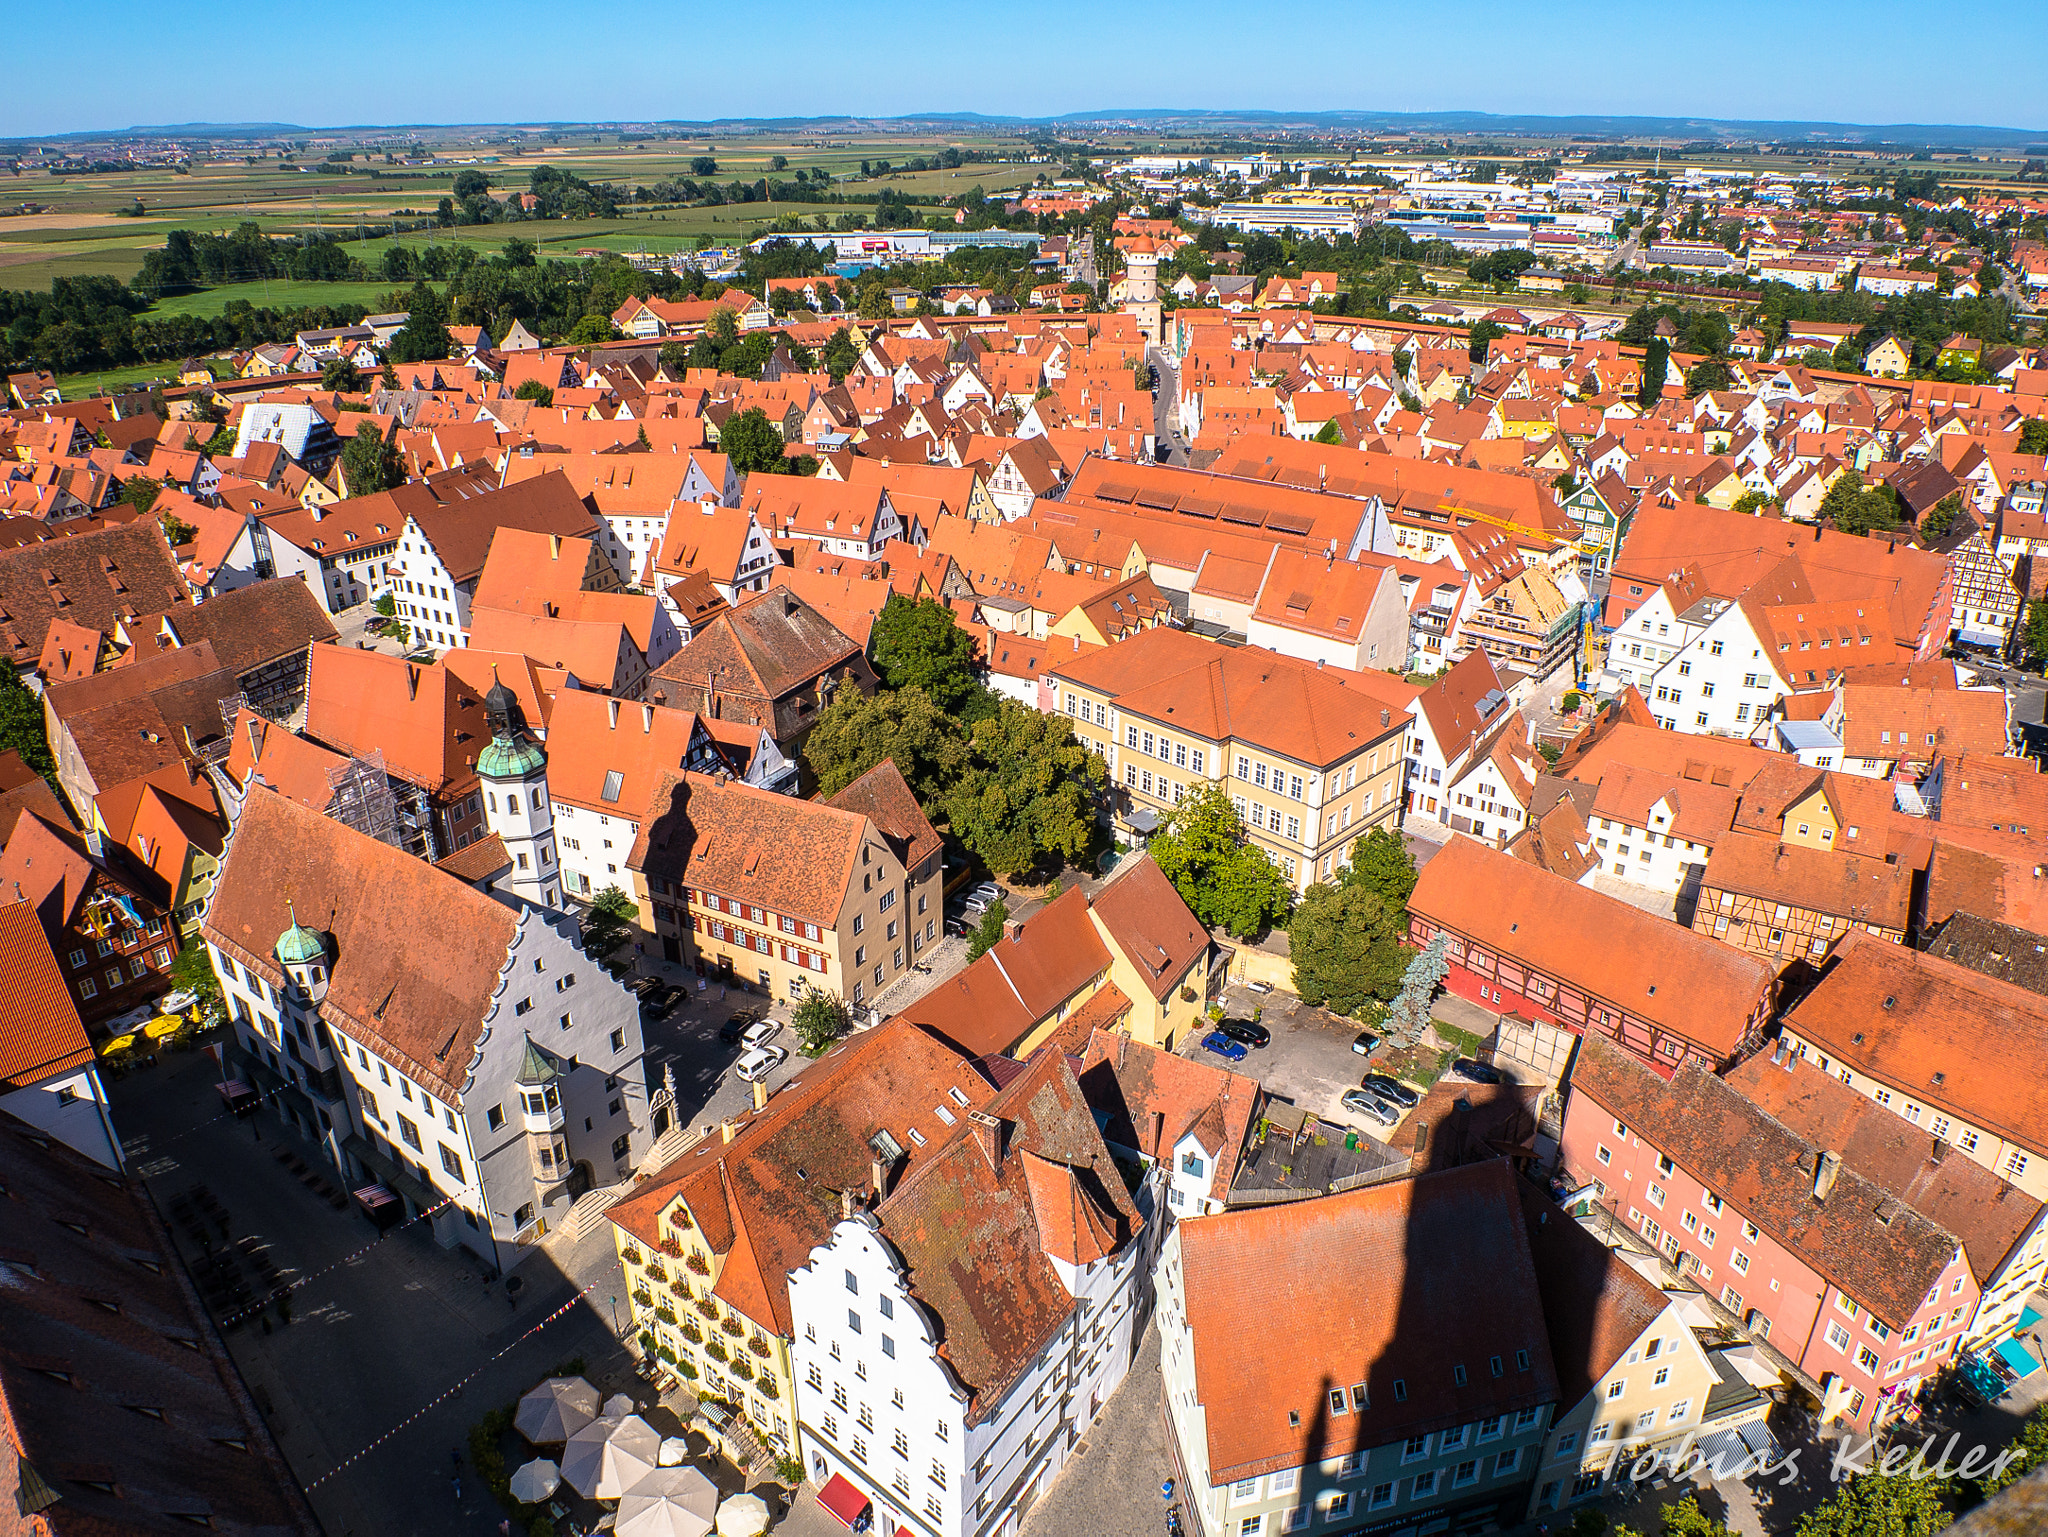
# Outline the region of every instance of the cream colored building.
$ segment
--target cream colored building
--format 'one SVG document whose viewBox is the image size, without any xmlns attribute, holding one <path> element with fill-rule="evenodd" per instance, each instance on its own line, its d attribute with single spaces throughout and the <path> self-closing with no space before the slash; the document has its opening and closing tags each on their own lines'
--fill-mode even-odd
<svg viewBox="0 0 2048 1537">
<path fill-rule="evenodd" d="M 1051 707 L 1071 719 L 1078 736 L 1105 759 L 1123 802 L 1119 819 L 1136 835 L 1150 834 L 1193 787 L 1213 783 L 1230 795 L 1255 843 L 1272 858 L 1299 892 L 1348 863 L 1352 844 L 1375 826 L 1399 827 L 1405 786 L 1404 738 L 1416 689 L 1384 674 L 1347 672 L 1256 648 L 1228 647 L 1179 630 L 1158 628 L 1056 666 L 1048 675 Z"/>
</svg>

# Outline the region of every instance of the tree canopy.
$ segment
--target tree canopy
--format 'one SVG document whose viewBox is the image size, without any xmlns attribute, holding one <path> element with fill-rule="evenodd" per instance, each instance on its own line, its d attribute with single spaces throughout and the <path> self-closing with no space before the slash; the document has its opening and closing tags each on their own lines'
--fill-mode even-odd
<svg viewBox="0 0 2048 1537">
<path fill-rule="evenodd" d="M 1668 372 L 1670 348 L 1663 338 L 1653 336 L 1647 345 L 1637 397 L 1639 406 L 1647 410 L 1653 408 L 1661 398 Z"/>
<path fill-rule="evenodd" d="M 1850 1476 L 1827 1500 L 1800 1519 L 1794 1537 L 1932 1537 L 1950 1524 L 1950 1515 L 1942 1500 L 1948 1489 L 1947 1480 L 1914 1478 L 1905 1474 L 1888 1475 L 1873 1471 Z"/>
<path fill-rule="evenodd" d="M 975 643 L 972 635 L 960 627 L 952 608 L 931 598 L 911 600 L 893 595 L 876 617 L 872 629 L 869 654 L 888 689 L 920 688 L 942 709 L 957 714 L 981 689 L 974 673 Z"/>
<path fill-rule="evenodd" d="M 1287 915 L 1293 893 L 1284 875 L 1264 851 L 1250 841 L 1242 818 L 1220 785 L 1204 784 L 1192 788 L 1149 841 L 1149 852 L 1199 920 L 1206 925 L 1219 925 L 1240 939 L 1259 934 Z"/>
<path fill-rule="evenodd" d="M 393 488 L 406 480 L 403 460 L 394 443 L 386 442 L 381 429 L 372 421 L 362 421 L 343 449 L 340 462 L 348 496 L 354 498 Z"/>
<path fill-rule="evenodd" d="M 1408 900 L 1419 878 L 1415 861 L 1400 833 L 1382 825 L 1355 841 L 1350 852 L 1351 862 L 1342 875 L 1342 884 L 1368 890 L 1379 896 L 1388 909 L 1405 920 Z"/>
<path fill-rule="evenodd" d="M 913 794 L 930 812 L 965 771 L 969 748 L 962 726 L 921 689 L 912 687 L 865 696 L 855 689 L 841 689 L 804 741 L 803 753 L 823 795 L 831 796 L 883 761 L 893 759 Z"/>
<path fill-rule="evenodd" d="M 1296 991 L 1302 1001 L 1351 1017 L 1370 1001 L 1392 999 L 1399 990 L 1411 955 L 1400 942 L 1406 927 L 1405 917 L 1366 884 L 1316 883 L 1304 895 L 1287 926 Z"/>
<path fill-rule="evenodd" d="M 1097 840 L 1096 805 L 1107 777 L 1103 760 L 1075 736 L 1067 720 L 1003 698 L 993 713 L 973 724 L 967 769 L 946 795 L 943 808 L 952 830 L 996 875 L 1020 876 L 1052 859 L 1079 863 L 1091 853 Z"/>
<path fill-rule="evenodd" d="M 784 442 L 780 431 L 760 407 L 750 407 L 732 415 L 720 429 L 718 446 L 740 474 L 779 473 L 785 467 Z"/>
<path fill-rule="evenodd" d="M 54 761 L 48 744 L 43 703 L 26 685 L 13 667 L 0 668 L 0 751 L 11 749 L 17 752 L 27 767 L 54 783 Z"/>
</svg>

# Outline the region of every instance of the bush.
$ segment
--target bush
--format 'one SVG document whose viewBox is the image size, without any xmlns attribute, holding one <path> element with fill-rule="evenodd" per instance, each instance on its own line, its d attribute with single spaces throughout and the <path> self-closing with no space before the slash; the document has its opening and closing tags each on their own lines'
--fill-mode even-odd
<svg viewBox="0 0 2048 1537">
<path fill-rule="evenodd" d="M 657 1337 L 649 1330 L 640 1331 L 639 1339 L 644 1351 L 650 1353 L 657 1353 L 658 1349 Z"/>
<path fill-rule="evenodd" d="M 1561 701 L 1561 709 L 1566 713 L 1574 713 L 1579 709 L 1583 701 L 1583 697 L 1576 689 L 1565 693 Z"/>
<path fill-rule="evenodd" d="M 512 1427 L 516 1411 L 513 1405 L 489 1411 L 467 1434 L 471 1466 L 500 1505 L 509 1511 L 517 1509 L 519 1504 L 510 1493 L 505 1459 L 500 1449 L 502 1438 Z"/>
</svg>

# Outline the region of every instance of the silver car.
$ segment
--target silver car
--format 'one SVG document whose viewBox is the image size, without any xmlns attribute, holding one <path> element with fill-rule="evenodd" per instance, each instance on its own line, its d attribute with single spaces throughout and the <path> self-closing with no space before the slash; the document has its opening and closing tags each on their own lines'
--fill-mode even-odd
<svg viewBox="0 0 2048 1537">
<path fill-rule="evenodd" d="M 1346 1109 L 1362 1114 L 1386 1127 L 1391 1127 L 1397 1124 L 1400 1118 L 1398 1110 L 1370 1091 L 1363 1089 L 1351 1089 L 1342 1094 L 1341 1103 Z"/>
<path fill-rule="evenodd" d="M 786 1059 L 788 1054 L 785 1048 L 768 1045 L 754 1047 L 742 1055 L 734 1069 L 743 1080 L 751 1083 L 763 1079 Z"/>
</svg>

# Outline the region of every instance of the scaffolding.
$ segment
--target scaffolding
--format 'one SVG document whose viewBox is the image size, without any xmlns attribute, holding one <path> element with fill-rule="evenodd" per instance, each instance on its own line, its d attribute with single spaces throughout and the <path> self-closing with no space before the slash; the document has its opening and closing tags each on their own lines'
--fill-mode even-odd
<svg viewBox="0 0 2048 1537">
<path fill-rule="evenodd" d="M 372 749 L 368 755 L 354 757 L 327 771 L 330 794 L 328 815 L 349 828 L 397 848 L 402 846 L 398 831 L 397 803 L 387 775 L 381 749 Z"/>
</svg>

